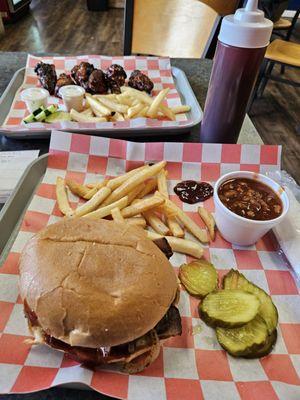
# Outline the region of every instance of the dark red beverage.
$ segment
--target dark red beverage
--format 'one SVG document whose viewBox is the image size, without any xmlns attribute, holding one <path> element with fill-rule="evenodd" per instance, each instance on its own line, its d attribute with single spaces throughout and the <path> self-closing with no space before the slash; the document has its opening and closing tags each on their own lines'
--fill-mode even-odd
<svg viewBox="0 0 300 400">
<path fill-rule="evenodd" d="M 266 47 L 258 48 L 244 48 L 231 46 L 218 41 L 216 53 L 205 106 L 201 128 L 200 141 L 214 143 L 236 143 L 245 117 L 248 103 L 258 75 L 259 69 L 265 55 Z"/>
</svg>

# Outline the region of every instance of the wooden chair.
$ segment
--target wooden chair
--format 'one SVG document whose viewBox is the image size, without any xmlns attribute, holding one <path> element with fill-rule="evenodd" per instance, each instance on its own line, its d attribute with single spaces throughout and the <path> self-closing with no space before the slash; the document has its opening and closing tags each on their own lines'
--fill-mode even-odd
<svg viewBox="0 0 300 400">
<path fill-rule="evenodd" d="M 205 57 L 214 36 L 217 30 L 222 16 L 234 12 L 240 0 L 206 0 L 202 1 L 196 0 L 126 0 L 125 10 L 124 33 L 124 55 L 137 54 L 142 54 L 175 57 L 180 58 L 196 58 Z"/>
<path fill-rule="evenodd" d="M 295 87 L 300 87 L 300 82 L 297 82 L 286 79 L 276 75 L 272 75 L 273 67 L 274 69 L 275 64 L 279 64 L 285 67 L 292 67 L 300 70 L 300 44 L 282 40 L 281 39 L 277 39 L 269 44 L 266 52 L 264 66 L 257 84 L 257 96 L 260 97 L 262 96 L 265 88 L 269 80 L 273 80 L 282 83 L 291 85 Z"/>
<path fill-rule="evenodd" d="M 300 13 L 300 6 L 296 11 L 294 16 L 292 20 L 281 18 L 276 22 L 274 23 L 273 34 L 279 36 L 285 40 L 289 41 L 293 32 L 294 29 Z"/>
</svg>

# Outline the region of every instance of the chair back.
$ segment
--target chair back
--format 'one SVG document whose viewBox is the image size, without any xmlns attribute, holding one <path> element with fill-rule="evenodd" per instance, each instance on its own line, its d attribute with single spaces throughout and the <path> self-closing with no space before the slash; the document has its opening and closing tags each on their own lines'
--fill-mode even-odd
<svg viewBox="0 0 300 400">
<path fill-rule="evenodd" d="M 124 32 L 124 54 L 142 54 L 173 57 L 178 58 L 198 58 L 205 57 L 218 26 L 222 15 L 233 12 L 237 6 L 238 0 L 206 0 L 202 1 L 196 0 L 126 0 Z"/>
</svg>

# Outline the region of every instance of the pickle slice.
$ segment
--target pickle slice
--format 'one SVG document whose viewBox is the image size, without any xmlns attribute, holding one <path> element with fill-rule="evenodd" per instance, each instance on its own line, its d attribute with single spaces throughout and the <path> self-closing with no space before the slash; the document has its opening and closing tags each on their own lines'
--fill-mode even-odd
<svg viewBox="0 0 300 400">
<path fill-rule="evenodd" d="M 223 348 L 230 354 L 235 357 L 251 355 L 257 354 L 258 350 L 264 346 L 267 340 L 268 336 L 268 331 L 267 326 L 264 320 L 260 316 L 256 316 L 253 320 L 246 324 L 241 327 L 232 329 L 217 328 L 216 333 L 218 341 Z"/>
<path fill-rule="evenodd" d="M 256 295 L 260 301 L 259 315 L 264 319 L 267 325 L 270 336 L 275 329 L 276 329 L 278 321 L 278 311 L 271 298 L 265 291 L 257 286 L 251 282 L 242 274 L 237 271 L 232 269 L 223 279 L 223 289 L 240 289 L 252 293 Z"/>
<path fill-rule="evenodd" d="M 216 289 L 218 281 L 218 277 L 217 272 L 214 265 L 205 260 L 198 260 L 190 263 L 181 265 L 179 272 L 179 278 L 182 284 L 188 292 L 192 295 L 203 297 L 215 289 Z"/>
<path fill-rule="evenodd" d="M 213 327 L 218 326 L 220 327 L 231 328 L 242 326 L 252 320 L 256 315 L 260 305 L 260 301 L 254 294 L 246 292 L 242 290 L 235 289 L 233 290 L 221 290 L 212 292 L 205 297 L 200 306 L 201 318 L 209 325 Z"/>
<path fill-rule="evenodd" d="M 275 329 L 267 338 L 264 344 L 260 346 L 256 349 L 254 349 L 248 354 L 243 357 L 251 359 L 254 358 L 261 358 L 268 355 L 272 350 L 276 342 L 277 338 L 277 330 Z"/>
</svg>

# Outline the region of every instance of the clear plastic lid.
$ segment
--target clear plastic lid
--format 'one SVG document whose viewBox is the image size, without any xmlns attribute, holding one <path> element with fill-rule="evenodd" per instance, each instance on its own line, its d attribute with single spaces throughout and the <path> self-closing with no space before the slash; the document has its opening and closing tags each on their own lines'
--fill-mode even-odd
<svg viewBox="0 0 300 400">
<path fill-rule="evenodd" d="M 238 9 L 234 15 L 225 16 L 222 22 L 220 33 L 218 39 L 224 43 L 232 46 L 246 48 L 259 48 L 266 47 L 269 43 L 273 28 L 273 23 L 264 17 L 264 12 L 258 9 L 258 0 L 248 0 L 247 4 L 245 8 Z"/>
</svg>

